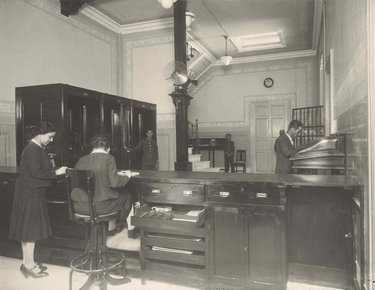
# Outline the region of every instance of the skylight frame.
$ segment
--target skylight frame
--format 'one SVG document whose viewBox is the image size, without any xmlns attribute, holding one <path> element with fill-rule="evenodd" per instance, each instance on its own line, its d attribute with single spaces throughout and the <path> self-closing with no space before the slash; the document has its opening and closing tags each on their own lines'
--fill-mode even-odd
<svg viewBox="0 0 375 290">
<path fill-rule="evenodd" d="M 265 33 L 259 34 L 245 35 L 241 36 L 231 37 L 229 39 L 233 44 L 236 48 L 238 52 L 244 52 L 262 50 L 280 48 L 286 47 L 285 39 L 284 38 L 283 31 L 276 31 L 274 32 Z M 274 41 L 275 37 L 279 40 Z M 258 38 L 258 43 L 257 41 Z"/>
</svg>

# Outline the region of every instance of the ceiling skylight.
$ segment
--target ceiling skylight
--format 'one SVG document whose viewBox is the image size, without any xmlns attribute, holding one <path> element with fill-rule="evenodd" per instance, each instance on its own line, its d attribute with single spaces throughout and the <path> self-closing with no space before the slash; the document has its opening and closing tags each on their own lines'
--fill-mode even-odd
<svg viewBox="0 0 375 290">
<path fill-rule="evenodd" d="M 249 35 L 234 37 L 230 37 L 230 40 L 236 48 L 237 48 L 238 52 L 242 52 L 260 50 L 279 48 L 285 47 L 286 46 L 282 30 L 275 32 Z"/>
</svg>

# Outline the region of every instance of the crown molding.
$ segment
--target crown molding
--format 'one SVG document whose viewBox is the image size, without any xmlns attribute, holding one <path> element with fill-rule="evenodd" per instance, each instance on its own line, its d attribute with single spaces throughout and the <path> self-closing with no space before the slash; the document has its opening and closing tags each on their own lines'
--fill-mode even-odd
<svg viewBox="0 0 375 290">
<path fill-rule="evenodd" d="M 316 56 L 317 53 L 316 50 L 304 50 L 300 51 L 289 52 L 270 54 L 245 57 L 233 58 L 231 65 L 232 64 L 238 64 L 254 62 L 267 61 L 281 60 L 285 59 L 298 58 L 311 57 Z M 213 66 L 223 66 L 223 64 L 220 59 L 213 63 Z"/>
<path fill-rule="evenodd" d="M 104 14 L 98 10 L 88 5 L 81 9 L 80 8 L 80 13 L 81 13 L 86 16 L 105 27 L 114 32 L 119 33 L 120 33 L 121 26 L 115 21 L 108 17 Z"/>
<path fill-rule="evenodd" d="M 83 14 L 98 23 L 112 31 L 124 35 L 134 33 L 152 31 L 150 30 L 168 29 L 174 27 L 174 22 L 173 18 L 169 18 L 147 21 L 130 24 L 121 25 L 104 14 L 98 10 L 90 6 L 87 6 L 79 11 Z"/>
</svg>

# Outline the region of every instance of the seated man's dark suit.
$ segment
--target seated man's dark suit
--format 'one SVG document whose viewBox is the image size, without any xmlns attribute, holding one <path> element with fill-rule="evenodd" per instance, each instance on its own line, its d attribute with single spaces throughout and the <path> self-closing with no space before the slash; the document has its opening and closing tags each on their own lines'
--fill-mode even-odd
<svg viewBox="0 0 375 290">
<path fill-rule="evenodd" d="M 276 163 L 275 173 L 278 174 L 291 174 L 292 172 L 292 162 L 288 159 L 291 157 L 295 154 L 297 150 L 291 141 L 286 133 L 284 133 L 277 138 L 275 142 L 274 149 L 276 153 L 277 158 Z"/>
</svg>

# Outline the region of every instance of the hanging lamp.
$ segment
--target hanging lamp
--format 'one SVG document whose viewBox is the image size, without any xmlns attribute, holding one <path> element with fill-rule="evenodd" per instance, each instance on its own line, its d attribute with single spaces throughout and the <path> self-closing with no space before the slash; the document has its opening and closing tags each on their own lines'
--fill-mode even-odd
<svg viewBox="0 0 375 290">
<path fill-rule="evenodd" d="M 232 57 L 228 55 L 227 51 L 227 47 L 228 37 L 227 35 L 224 35 L 225 41 L 225 55 L 221 57 L 221 59 L 222 63 L 226 66 L 230 65 L 230 64 L 232 61 Z"/>
</svg>

